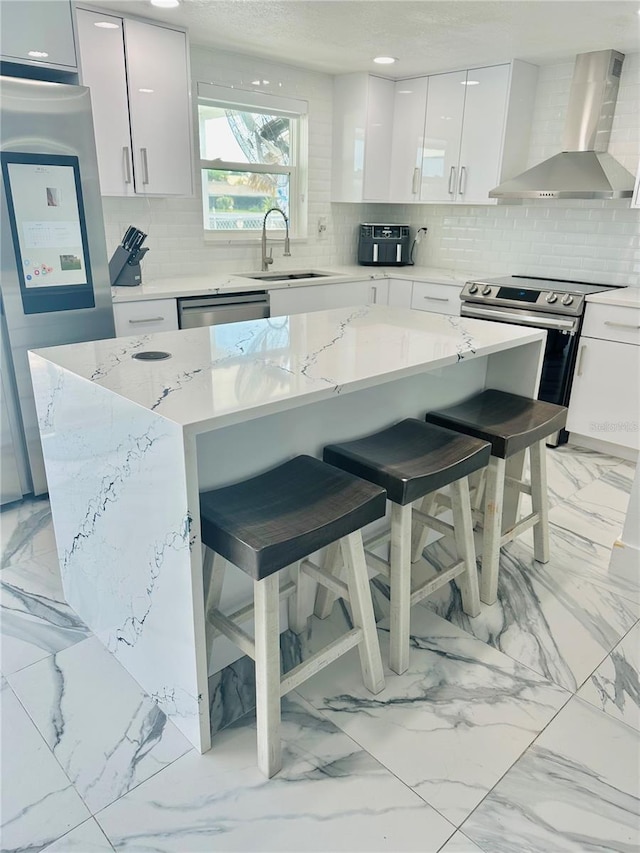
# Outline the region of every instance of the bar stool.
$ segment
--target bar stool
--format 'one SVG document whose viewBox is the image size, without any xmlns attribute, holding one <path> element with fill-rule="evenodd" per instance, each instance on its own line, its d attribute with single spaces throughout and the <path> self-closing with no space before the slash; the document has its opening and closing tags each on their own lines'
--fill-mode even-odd
<svg viewBox="0 0 640 853">
<path fill-rule="evenodd" d="M 468 483 L 467 476 L 488 464 L 490 444 L 413 419 L 407 419 L 377 433 L 353 441 L 325 446 L 323 457 L 325 461 L 385 488 L 391 505 L 390 558 L 389 563 L 367 549 L 367 561 L 387 575 L 390 581 L 390 666 L 399 675 L 409 666 L 410 607 L 455 578 L 459 578 L 464 610 L 471 616 L 478 615 L 480 607 Z M 418 522 L 413 531 L 414 542 L 419 541 L 425 525 L 446 534 L 454 534 L 459 558 L 453 565 L 415 589 L 411 589 L 412 516 Z M 446 485 L 451 485 L 454 524 L 450 525 L 429 514 L 428 502 L 421 513 L 411 507 L 413 502 L 437 491 Z M 314 612 L 322 619 L 329 614 L 334 599 L 319 589 Z"/>
<path fill-rule="evenodd" d="M 351 648 L 358 645 L 363 681 L 374 695 L 384 689 L 384 678 L 360 529 L 385 514 L 385 490 L 303 454 L 267 472 L 234 485 L 201 493 L 200 500 L 202 539 L 205 546 L 204 577 L 211 576 L 205 610 L 213 630 L 209 632 L 208 641 L 220 631 L 256 662 L 257 765 L 268 778 L 281 768 L 280 698 Z M 305 576 L 329 587 L 337 595 L 350 601 L 354 628 L 284 675 L 280 676 L 279 621 L 280 600 L 288 599 L 289 627 L 300 634 L 306 626 L 302 585 Z M 227 616 L 218 610 L 227 560 L 253 577 L 254 603 Z M 339 543 L 348 570 L 345 585 L 324 569 L 301 559 L 333 542 Z M 254 614 L 255 640 L 239 626 Z M 291 580 L 280 587 L 280 571 L 291 566 Z"/>
<path fill-rule="evenodd" d="M 534 556 L 537 561 L 547 563 L 549 558 L 548 500 L 547 490 L 545 439 L 565 426 L 568 411 L 565 407 L 489 388 L 454 406 L 429 412 L 426 416 L 427 421 L 491 443 L 491 458 L 487 470 L 484 501 L 480 596 L 484 603 L 493 604 L 497 597 L 500 548 L 530 528 L 534 528 Z M 521 493 L 531 495 L 533 511 L 507 530 L 503 530 L 503 506 L 505 485 Z M 530 483 L 506 476 L 506 460 L 528 448 L 530 459 Z"/>
</svg>

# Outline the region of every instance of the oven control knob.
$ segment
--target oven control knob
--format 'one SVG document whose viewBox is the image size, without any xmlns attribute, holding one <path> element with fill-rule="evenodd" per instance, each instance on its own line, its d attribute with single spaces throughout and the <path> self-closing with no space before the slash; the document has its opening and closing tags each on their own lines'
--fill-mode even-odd
<svg viewBox="0 0 640 853">
<path fill-rule="evenodd" d="M 572 304 L 573 302 L 573 296 L 570 294 L 565 294 L 562 298 L 561 300 L 562 304 L 568 306 Z"/>
<path fill-rule="evenodd" d="M 491 294 L 491 287 L 488 285 L 484 285 L 482 289 L 482 295 L 486 296 Z"/>
<path fill-rule="evenodd" d="M 556 302 L 558 297 L 557 296 L 554 292 L 550 292 L 546 297 L 546 302 L 551 304 Z"/>
<path fill-rule="evenodd" d="M 468 289 L 469 293 L 474 294 L 478 291 L 478 285 L 475 283 L 471 283 Z"/>
</svg>

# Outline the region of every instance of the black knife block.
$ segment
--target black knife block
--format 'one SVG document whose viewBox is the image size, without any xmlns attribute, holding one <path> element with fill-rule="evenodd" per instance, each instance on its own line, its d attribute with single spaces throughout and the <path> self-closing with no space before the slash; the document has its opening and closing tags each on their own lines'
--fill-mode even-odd
<svg viewBox="0 0 640 853">
<path fill-rule="evenodd" d="M 140 261 L 149 249 L 142 248 L 134 252 L 131 252 L 120 245 L 116 249 L 109 263 L 109 270 L 111 286 L 136 286 L 141 284 L 142 279 L 141 272 Z"/>
</svg>

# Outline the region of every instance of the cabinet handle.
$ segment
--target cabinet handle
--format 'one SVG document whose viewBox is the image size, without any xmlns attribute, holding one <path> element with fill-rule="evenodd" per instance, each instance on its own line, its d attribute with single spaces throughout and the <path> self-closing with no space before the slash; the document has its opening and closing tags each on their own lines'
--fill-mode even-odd
<svg viewBox="0 0 640 853">
<path fill-rule="evenodd" d="M 452 166 L 450 170 L 449 182 L 448 189 L 449 194 L 453 195 L 455 190 L 455 177 L 456 167 Z"/>
<path fill-rule="evenodd" d="M 612 321 L 605 321 L 603 325 L 619 328 L 631 329 L 636 330 L 640 329 L 640 325 L 634 324 L 621 323 Z"/>
<path fill-rule="evenodd" d="M 377 303 L 377 286 L 372 286 L 371 289 L 371 301 L 373 304 Z"/>
<path fill-rule="evenodd" d="M 140 151 L 141 155 L 141 159 L 143 171 L 143 175 L 142 184 L 149 184 L 149 174 L 148 165 L 147 148 L 141 148 Z"/>
<path fill-rule="evenodd" d="M 420 168 L 416 167 L 413 171 L 412 184 L 412 194 L 416 195 L 419 191 Z"/>
<path fill-rule="evenodd" d="M 429 301 L 444 302 L 448 302 L 450 298 L 444 297 L 424 296 L 423 299 Z"/>
<path fill-rule="evenodd" d="M 160 315 L 156 317 L 144 318 L 134 319 L 130 319 L 127 321 L 131 324 L 138 324 L 163 321 L 166 319 Z"/>
<path fill-rule="evenodd" d="M 587 344 L 583 344 L 580 348 L 576 369 L 577 376 L 582 376 L 582 366 L 585 352 L 587 348 Z"/>
<path fill-rule="evenodd" d="M 466 166 L 461 166 L 460 171 L 458 187 L 458 194 L 463 195 L 466 189 Z"/>
<path fill-rule="evenodd" d="M 129 150 L 129 146 L 124 146 L 122 151 L 123 157 L 123 162 L 124 180 L 125 184 L 131 184 L 131 164 Z"/>
</svg>

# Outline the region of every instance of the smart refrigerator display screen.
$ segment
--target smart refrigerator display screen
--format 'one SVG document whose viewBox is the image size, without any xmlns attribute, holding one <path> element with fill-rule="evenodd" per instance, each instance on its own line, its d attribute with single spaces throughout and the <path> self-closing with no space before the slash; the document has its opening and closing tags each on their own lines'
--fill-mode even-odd
<svg viewBox="0 0 640 853">
<path fill-rule="evenodd" d="M 94 304 L 78 161 L 78 157 L 2 152 L 2 167 L 10 218 L 18 274 L 25 313 L 32 313 L 90 307 Z"/>
</svg>

